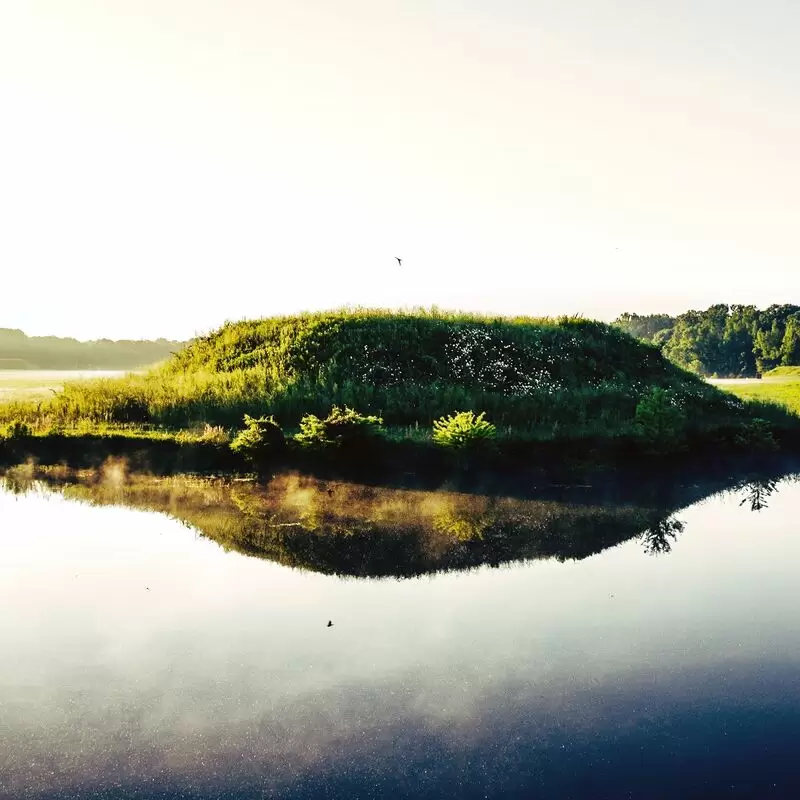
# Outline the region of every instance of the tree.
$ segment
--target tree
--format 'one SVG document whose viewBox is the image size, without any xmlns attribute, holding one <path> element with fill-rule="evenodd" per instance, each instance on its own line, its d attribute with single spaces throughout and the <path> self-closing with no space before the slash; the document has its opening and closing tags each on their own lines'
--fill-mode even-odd
<svg viewBox="0 0 800 800">
<path fill-rule="evenodd" d="M 664 331 L 671 330 L 675 322 L 674 318 L 665 314 L 637 315 L 633 313 L 625 312 L 618 317 L 612 324 L 620 328 L 633 337 L 647 341 L 653 341 L 656 335 Z"/>
<path fill-rule="evenodd" d="M 787 319 L 784 336 L 781 343 L 780 352 L 780 361 L 781 365 L 788 366 L 800 365 L 800 314 L 794 314 Z"/>
<path fill-rule="evenodd" d="M 730 312 L 727 318 L 723 334 L 723 359 L 719 373 L 727 376 L 746 377 L 755 375 L 757 370 L 754 349 L 754 336 L 757 330 L 759 313 L 755 306 L 734 305 L 730 308 Z"/>
<path fill-rule="evenodd" d="M 781 364 L 783 355 L 782 348 L 786 332 L 787 320 L 800 312 L 800 306 L 785 304 L 787 305 L 773 305 L 759 314 L 758 330 L 755 337 L 754 352 L 759 372 L 767 371 Z"/>
<path fill-rule="evenodd" d="M 724 333 L 728 315 L 728 305 L 718 304 L 704 311 L 689 311 L 679 316 L 676 320 L 672 336 L 665 346 L 663 351 L 666 356 L 682 367 L 701 374 L 717 374 L 724 373 Z"/>
<path fill-rule="evenodd" d="M 724 377 L 749 377 L 778 366 L 800 364 L 800 307 L 793 305 L 773 305 L 761 312 L 753 305 L 734 305 L 716 304 L 703 311 L 691 310 L 674 318 L 664 315 L 639 315 L 625 312 L 613 323 L 633 336 L 658 346 L 666 357 L 683 368 L 700 374 Z"/>
</svg>

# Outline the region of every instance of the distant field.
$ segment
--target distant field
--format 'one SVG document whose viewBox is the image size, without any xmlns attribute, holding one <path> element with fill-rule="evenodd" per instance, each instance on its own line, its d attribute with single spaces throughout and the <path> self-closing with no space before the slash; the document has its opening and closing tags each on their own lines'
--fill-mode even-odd
<svg viewBox="0 0 800 800">
<path fill-rule="evenodd" d="M 12 400 L 24 400 L 45 398 L 62 388 L 65 382 L 75 380 L 105 377 L 117 377 L 127 373 L 123 371 L 94 371 L 82 370 L 78 371 L 52 370 L 0 370 L 0 402 Z"/>
<path fill-rule="evenodd" d="M 770 378 L 791 378 L 800 379 L 800 366 L 784 366 L 782 367 L 778 367 L 765 374 Z"/>
<path fill-rule="evenodd" d="M 800 371 L 795 368 L 783 368 L 777 370 L 760 380 L 750 379 L 710 381 L 721 389 L 730 392 L 743 399 L 750 400 L 770 401 L 781 404 L 796 414 L 800 414 Z"/>
</svg>

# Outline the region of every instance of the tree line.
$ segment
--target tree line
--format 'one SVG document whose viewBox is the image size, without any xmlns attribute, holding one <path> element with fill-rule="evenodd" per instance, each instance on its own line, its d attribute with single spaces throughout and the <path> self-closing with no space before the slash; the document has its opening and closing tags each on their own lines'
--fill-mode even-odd
<svg viewBox="0 0 800 800">
<path fill-rule="evenodd" d="M 160 339 L 153 341 L 114 341 L 106 339 L 82 342 L 75 339 L 49 336 L 41 337 L 30 337 L 18 329 L 0 328 L 0 369 L 56 369 L 61 370 L 90 369 L 133 369 L 150 365 L 165 359 L 181 347 L 182 343 Z"/>
<path fill-rule="evenodd" d="M 763 311 L 751 305 L 736 305 L 716 304 L 704 311 L 690 310 L 676 317 L 664 314 L 639 315 L 625 312 L 612 323 L 635 337 L 659 347 L 665 356 L 681 367 L 705 376 L 728 377 L 755 377 L 778 366 L 800 366 L 800 306 L 790 304 L 772 305 Z"/>
</svg>

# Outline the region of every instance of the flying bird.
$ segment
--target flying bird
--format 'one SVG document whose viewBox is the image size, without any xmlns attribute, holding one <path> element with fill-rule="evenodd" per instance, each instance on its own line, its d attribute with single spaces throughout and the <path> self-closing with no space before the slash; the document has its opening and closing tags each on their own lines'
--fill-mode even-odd
<svg viewBox="0 0 800 800">
<path fill-rule="evenodd" d="M 402 259 L 399 257 L 395 257 L 398 262 L 399 266 L 402 266 Z"/>
<path fill-rule="evenodd" d="M 333 625 L 332 621 L 330 620 L 329 620 L 326 627 L 332 627 Z"/>
</svg>

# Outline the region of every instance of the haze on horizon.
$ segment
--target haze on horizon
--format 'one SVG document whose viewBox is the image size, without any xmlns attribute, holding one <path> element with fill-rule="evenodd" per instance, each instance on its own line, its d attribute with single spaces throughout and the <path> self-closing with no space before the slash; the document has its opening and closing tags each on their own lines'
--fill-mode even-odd
<svg viewBox="0 0 800 800">
<path fill-rule="evenodd" d="M 675 313 L 720 302 L 767 304 L 800 299 L 798 212 L 800 117 L 800 5 L 783 0 L 615 0 L 437 0 L 272 1 L 140 0 L 109 4 L 88 0 L 32 0 L 0 6 L 0 327 L 83 338 L 189 337 L 231 319 L 339 306 L 430 306 L 533 315 L 575 313 L 609 319 L 623 311 Z"/>
</svg>

